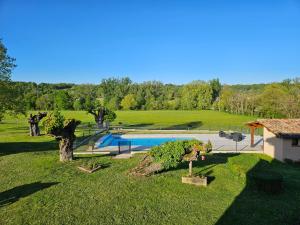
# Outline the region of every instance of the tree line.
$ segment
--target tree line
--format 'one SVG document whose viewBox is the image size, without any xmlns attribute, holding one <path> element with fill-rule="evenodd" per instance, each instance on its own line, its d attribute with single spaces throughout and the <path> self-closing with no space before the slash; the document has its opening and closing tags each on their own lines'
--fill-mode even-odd
<svg viewBox="0 0 300 225">
<path fill-rule="evenodd" d="M 300 79 L 297 78 L 269 84 L 237 85 L 221 85 L 218 79 L 213 79 L 209 81 L 194 81 L 190 83 L 182 85 L 166 84 L 156 81 L 151 81 L 140 83 L 134 83 L 127 77 L 123 78 L 113 78 L 103 79 L 99 85 L 91 84 L 50 84 L 44 83 L 38 84 L 31 82 L 12 82 L 13 89 L 22 97 L 26 110 L 89 110 L 95 102 L 99 102 L 112 110 L 210 110 L 208 109 L 223 111 L 236 114 L 251 115 L 270 118 L 285 117 L 291 118 L 300 116 Z"/>
<path fill-rule="evenodd" d="M 288 79 L 281 82 L 266 84 L 238 85 L 222 85 L 217 78 L 207 81 L 194 81 L 183 85 L 167 84 L 157 81 L 149 81 L 141 83 L 135 83 L 127 77 L 123 78 L 113 78 L 104 79 L 98 84 L 79 84 L 59 83 L 55 84 L 43 83 L 38 84 L 34 82 L 14 82 L 10 80 L 11 73 L 15 66 L 15 59 L 8 56 L 6 49 L 0 39 L 0 120 L 6 111 L 17 113 L 23 113 L 29 110 L 82 110 L 89 111 L 96 105 L 101 105 L 111 110 L 217 110 L 236 114 L 251 115 L 270 118 L 283 117 L 292 118 L 300 116 L 300 78 Z"/>
</svg>

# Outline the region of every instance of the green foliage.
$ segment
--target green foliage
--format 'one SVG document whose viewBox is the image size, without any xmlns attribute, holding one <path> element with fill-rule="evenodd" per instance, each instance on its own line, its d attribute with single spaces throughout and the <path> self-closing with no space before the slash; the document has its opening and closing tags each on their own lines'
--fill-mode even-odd
<svg viewBox="0 0 300 225">
<path fill-rule="evenodd" d="M 208 84 L 204 82 L 200 81 L 195 81 L 191 83 L 184 86 L 182 90 L 181 104 L 184 110 L 185 109 L 208 109 L 211 107 L 213 96 L 213 92 L 212 87 Z"/>
<path fill-rule="evenodd" d="M 80 165 L 83 167 L 90 170 L 94 169 L 102 165 L 101 164 L 99 161 L 100 160 L 94 159 L 90 159 L 88 160 L 84 160 L 82 164 Z"/>
<path fill-rule="evenodd" d="M 104 121 L 106 121 L 113 122 L 117 117 L 116 113 L 113 111 L 109 109 L 107 109 L 105 110 Z"/>
<path fill-rule="evenodd" d="M 7 49 L 6 48 L 2 42 L 1 38 L 0 40 L 0 81 L 10 81 L 11 74 L 12 70 L 16 67 L 15 63 L 15 59 L 10 57 L 7 53 Z"/>
<path fill-rule="evenodd" d="M 196 144 L 202 144 L 200 141 L 196 140 L 184 140 L 182 141 L 167 142 L 159 146 L 152 147 L 149 153 L 154 159 L 155 162 L 157 162 L 161 163 L 165 170 L 166 169 L 173 168 L 177 166 L 181 161 L 182 163 L 183 157 L 184 155 L 189 153 L 192 151 L 192 147 Z"/>
<path fill-rule="evenodd" d="M 10 57 L 7 53 L 7 50 L 0 38 L 0 122 L 3 117 L 6 111 L 14 115 L 18 114 L 20 113 L 25 114 L 26 106 L 24 103 L 24 99 L 21 92 L 20 91 L 19 87 L 15 87 L 11 81 L 10 79 L 11 77 L 12 70 L 16 67 L 15 63 L 15 59 Z"/>
<path fill-rule="evenodd" d="M 51 84 L 27 82 L 9 82 L 13 85 L 8 89 L 0 85 L 0 95 L 7 96 L 2 99 L 11 99 L 9 93 L 13 93 L 15 98 L 17 90 L 18 99 L 12 98 L 15 101 L 10 104 L 4 104 L 4 108 L 21 109 L 22 106 L 29 110 L 53 110 L 54 106 L 58 109 L 88 110 L 96 101 L 100 100 L 102 105 L 112 110 L 118 110 L 122 108 L 126 110 L 161 110 L 165 109 L 174 110 L 206 110 L 211 109 L 228 112 L 234 114 L 248 115 L 262 117 L 281 117 L 296 118 L 300 116 L 300 79 L 289 79 L 282 82 L 270 84 L 236 85 L 221 85 L 219 79 L 213 79 L 207 82 L 203 81 L 196 81 L 183 85 L 164 84 L 157 81 L 149 81 L 141 83 L 133 83 L 128 77 L 119 79 L 115 78 L 103 79 L 99 85 Z M 0 112 L 4 112 L 0 106 Z"/>
<path fill-rule="evenodd" d="M 204 149 L 206 153 L 210 153 L 208 152 L 212 151 L 212 147 L 213 147 L 211 142 L 209 139 L 208 142 L 204 145 Z"/>
<path fill-rule="evenodd" d="M 55 95 L 55 107 L 57 110 L 61 110 L 72 109 L 72 101 L 71 97 L 68 93 L 67 91 L 58 91 Z"/>
<path fill-rule="evenodd" d="M 43 124 L 46 134 L 52 134 L 59 130 L 63 128 L 65 122 L 65 118 L 63 117 L 59 111 L 53 111 L 55 112 L 48 113 L 48 114 L 45 119 L 44 118 Z"/>
<path fill-rule="evenodd" d="M 121 105 L 124 110 L 131 110 L 135 109 L 137 105 L 137 101 L 135 99 L 135 95 L 131 94 L 129 94 L 125 96 L 121 102 Z"/>
<path fill-rule="evenodd" d="M 74 111 L 75 110 L 79 110 L 77 111 L 81 110 L 84 110 L 85 108 L 85 99 L 81 97 L 77 99 L 76 99 L 73 104 Z"/>
<path fill-rule="evenodd" d="M 52 110 L 54 107 L 54 98 L 52 94 L 45 94 L 41 96 L 36 100 L 36 109 L 45 110 Z"/>
</svg>

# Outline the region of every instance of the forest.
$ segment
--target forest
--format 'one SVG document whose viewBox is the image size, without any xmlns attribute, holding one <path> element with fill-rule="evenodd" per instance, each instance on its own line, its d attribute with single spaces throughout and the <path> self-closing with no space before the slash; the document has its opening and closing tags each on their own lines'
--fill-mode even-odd
<svg viewBox="0 0 300 225">
<path fill-rule="evenodd" d="M 288 79 L 281 82 L 265 84 L 237 85 L 222 85 L 218 79 L 214 79 L 207 81 L 193 81 L 185 85 L 164 84 L 158 81 L 149 81 L 141 83 L 135 83 L 127 77 L 123 78 L 113 78 L 104 79 L 98 84 L 81 84 L 59 83 L 55 84 L 43 83 L 38 84 L 33 82 L 10 82 L 15 98 L 20 99 L 25 110 L 86 110 L 97 101 L 104 105 L 112 110 L 160 110 L 164 109 L 175 110 L 198 110 L 207 109 L 227 112 L 235 114 L 252 115 L 269 118 L 292 118 L 300 116 L 300 78 Z"/>
</svg>

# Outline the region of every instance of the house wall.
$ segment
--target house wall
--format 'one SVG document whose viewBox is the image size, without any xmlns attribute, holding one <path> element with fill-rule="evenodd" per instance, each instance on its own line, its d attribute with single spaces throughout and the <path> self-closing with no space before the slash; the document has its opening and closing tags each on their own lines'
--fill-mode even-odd
<svg viewBox="0 0 300 225">
<path fill-rule="evenodd" d="M 277 136 L 265 128 L 263 129 L 264 135 L 263 134 L 264 144 L 264 153 L 275 159 L 282 161 L 284 160 L 283 149 L 283 139 L 276 137 Z"/>
<path fill-rule="evenodd" d="M 296 161 L 300 161 L 300 146 L 292 146 L 292 140 L 290 139 L 283 139 L 283 158 L 286 159 L 284 158 L 290 159 Z"/>
</svg>

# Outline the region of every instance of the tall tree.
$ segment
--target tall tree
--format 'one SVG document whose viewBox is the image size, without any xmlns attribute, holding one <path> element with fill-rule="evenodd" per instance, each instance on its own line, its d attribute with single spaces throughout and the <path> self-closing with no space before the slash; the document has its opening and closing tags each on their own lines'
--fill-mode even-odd
<svg viewBox="0 0 300 225">
<path fill-rule="evenodd" d="M 135 99 L 135 95 L 133 94 L 129 94 L 127 95 L 122 99 L 121 104 L 122 108 L 125 110 L 131 110 L 135 109 L 137 105 L 137 101 Z"/>
<path fill-rule="evenodd" d="M 21 113 L 25 114 L 25 104 L 21 103 L 22 98 L 20 95 L 19 89 L 15 89 L 10 80 L 12 71 L 16 66 L 15 61 L 15 59 L 11 57 L 7 54 L 7 50 L 3 43 L 1 39 L 0 40 L 0 122 L 5 112 L 8 111 L 12 112 L 14 114 Z"/>
<path fill-rule="evenodd" d="M 212 99 L 214 102 L 217 98 L 218 97 L 219 97 L 222 86 L 219 80 L 220 79 L 213 79 L 209 81 L 210 87 L 211 85 L 212 93 Z"/>
<path fill-rule="evenodd" d="M 67 91 L 61 90 L 63 91 L 58 91 L 55 96 L 55 108 L 59 110 L 65 110 L 72 109 L 72 107 L 73 105 L 71 96 L 69 95 Z"/>
</svg>

